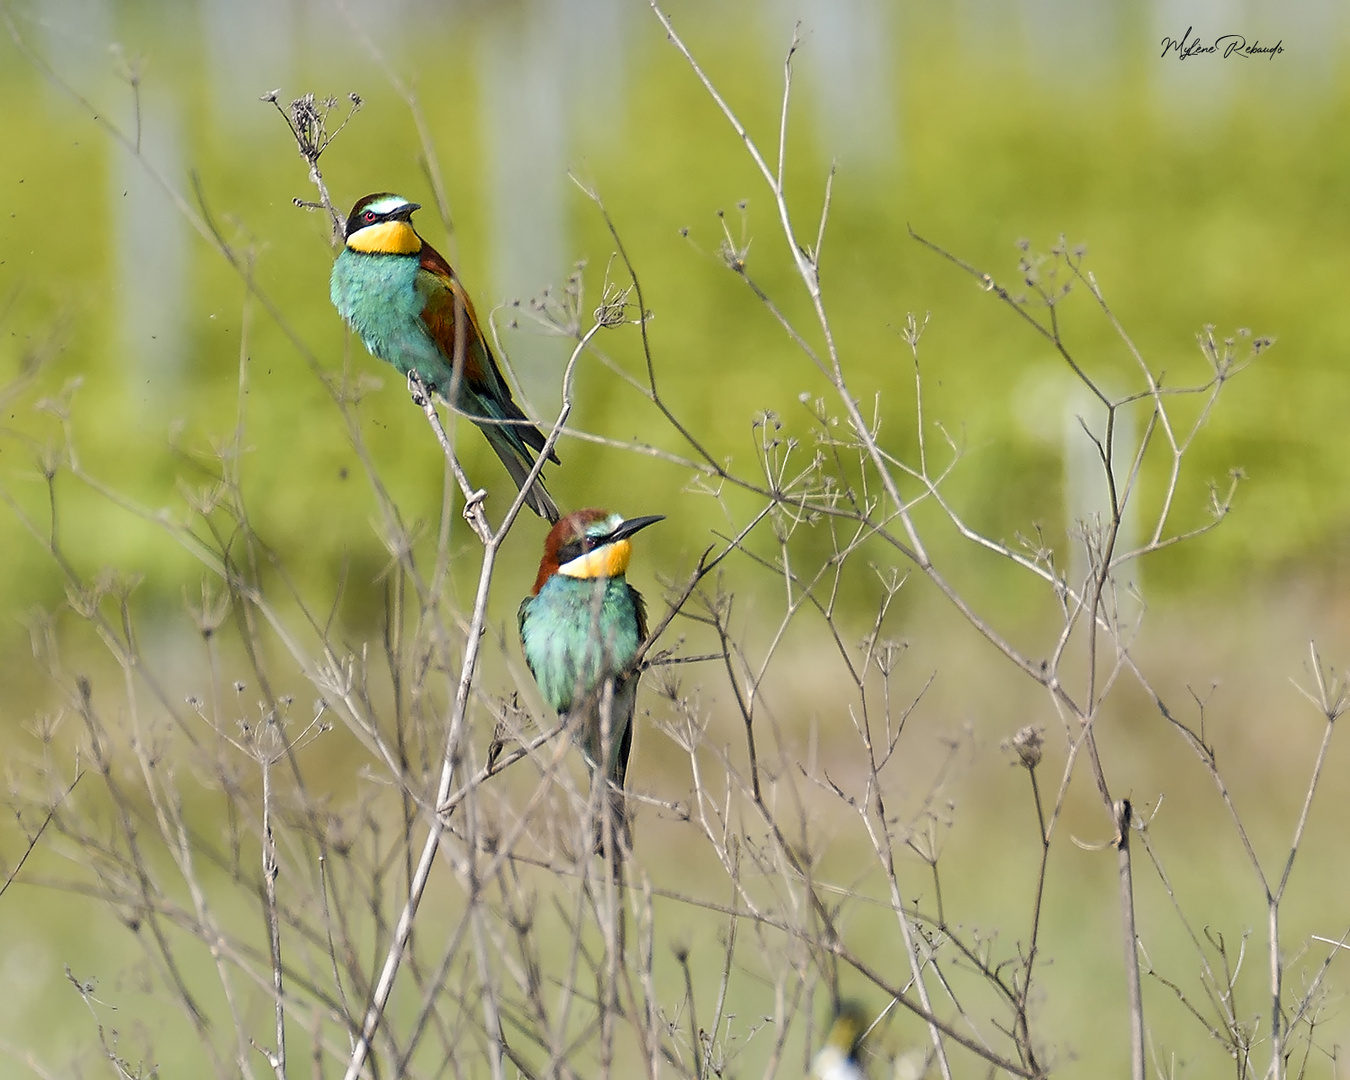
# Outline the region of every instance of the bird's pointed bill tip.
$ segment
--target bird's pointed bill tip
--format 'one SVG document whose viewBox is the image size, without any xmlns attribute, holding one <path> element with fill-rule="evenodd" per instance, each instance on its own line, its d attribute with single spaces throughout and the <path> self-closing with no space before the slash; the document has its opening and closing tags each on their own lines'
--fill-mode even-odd
<svg viewBox="0 0 1350 1080">
<path fill-rule="evenodd" d="M 625 520 L 612 531 L 609 538 L 611 541 L 629 537 L 650 525 L 666 519 L 664 515 L 648 515 Z"/>
</svg>

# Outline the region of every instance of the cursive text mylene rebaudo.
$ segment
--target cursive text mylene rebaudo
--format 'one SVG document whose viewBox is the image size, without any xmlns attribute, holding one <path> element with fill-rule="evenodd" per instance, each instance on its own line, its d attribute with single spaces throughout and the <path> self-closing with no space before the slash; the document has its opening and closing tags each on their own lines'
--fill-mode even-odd
<svg viewBox="0 0 1350 1080">
<path fill-rule="evenodd" d="M 1226 59 L 1233 56 L 1248 58 L 1263 56 L 1271 58 L 1284 52 L 1281 40 L 1270 46 L 1262 46 L 1258 40 L 1249 44 L 1244 36 L 1236 34 L 1223 35 L 1215 39 L 1212 44 L 1207 44 L 1192 36 L 1194 27 L 1189 27 L 1180 38 L 1164 37 L 1161 42 L 1163 59 L 1173 52 L 1180 60 L 1199 55 L 1217 55 Z"/>
</svg>

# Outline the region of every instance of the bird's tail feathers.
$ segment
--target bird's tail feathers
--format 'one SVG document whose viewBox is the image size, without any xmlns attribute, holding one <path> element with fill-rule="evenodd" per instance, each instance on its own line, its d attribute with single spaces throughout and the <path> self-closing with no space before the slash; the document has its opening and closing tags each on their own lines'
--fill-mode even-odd
<svg viewBox="0 0 1350 1080">
<path fill-rule="evenodd" d="M 547 441 L 543 431 L 528 418 L 510 395 L 509 391 L 505 391 L 504 395 L 487 397 L 477 394 L 478 405 L 488 417 L 507 422 L 499 425 L 499 430 L 508 430 L 514 440 L 534 451 L 536 455 L 542 452 Z M 548 457 L 551 462 L 561 464 L 555 451 L 550 450 Z"/>
<path fill-rule="evenodd" d="M 512 439 L 507 428 L 501 426 L 483 425 L 483 429 L 489 443 L 502 461 L 518 490 L 523 490 L 533 463 Z M 560 511 L 545 488 L 541 474 L 530 486 L 527 493 L 526 504 L 537 514 L 553 524 L 560 520 Z"/>
<path fill-rule="evenodd" d="M 606 811 L 610 828 L 606 830 L 604 820 L 596 823 L 595 853 L 605 854 L 607 834 L 612 838 L 615 849 L 615 862 L 622 861 L 626 852 L 630 851 L 632 840 L 629 825 L 626 796 L 622 789 L 607 785 Z"/>
<path fill-rule="evenodd" d="M 615 844 L 615 862 L 621 861 L 625 852 L 631 850 L 632 838 L 629 821 L 625 786 L 627 769 L 632 750 L 634 731 L 633 717 L 636 691 L 636 680 L 606 680 L 606 687 L 613 689 L 602 690 L 597 705 L 598 711 L 610 710 L 612 744 L 609 748 L 607 769 L 602 772 L 587 753 L 593 776 L 593 782 L 603 783 L 605 790 L 604 808 L 602 812 L 608 818 L 608 834 Z M 603 817 L 596 822 L 594 849 L 596 854 L 606 854 L 606 821 Z M 596 757 L 602 757 L 605 748 L 603 733 L 597 729 L 593 734 L 601 745 L 595 746 Z"/>
<path fill-rule="evenodd" d="M 609 842 L 613 843 L 616 863 L 623 861 L 632 844 L 632 838 L 629 821 L 626 794 L 623 788 L 597 770 L 592 770 L 592 782 L 603 786 L 598 814 L 594 823 L 593 852 L 599 855 L 607 855 Z"/>
<path fill-rule="evenodd" d="M 508 419 L 518 421 L 510 426 L 514 433 L 537 454 L 542 452 L 547 441 L 546 437 L 541 429 L 531 422 L 520 422 L 529 420 L 512 399 L 506 401 Z M 549 450 L 548 459 L 556 464 L 561 464 L 554 450 Z"/>
</svg>

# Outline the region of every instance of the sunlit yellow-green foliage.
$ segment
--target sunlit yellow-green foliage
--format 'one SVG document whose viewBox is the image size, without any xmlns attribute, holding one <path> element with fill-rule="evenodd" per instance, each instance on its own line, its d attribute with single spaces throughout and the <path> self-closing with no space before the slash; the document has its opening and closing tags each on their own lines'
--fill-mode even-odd
<svg viewBox="0 0 1350 1080">
<path fill-rule="evenodd" d="M 1003 535 L 1063 516 L 1058 415 L 1034 416 L 1034 395 L 1069 377 L 1042 342 L 955 268 L 908 238 L 908 227 L 1016 287 L 1014 241 L 1086 243 L 1090 266 L 1138 347 L 1178 386 L 1206 376 L 1193 336 L 1204 323 L 1277 335 L 1279 346 L 1234 385 L 1198 449 L 1178 506 L 1184 523 L 1202 520 L 1203 483 L 1239 466 L 1247 472 L 1234 526 L 1150 569 L 1161 588 L 1267 572 L 1292 558 L 1326 558 L 1345 515 L 1338 421 L 1350 392 L 1341 374 L 1350 323 L 1337 299 L 1347 271 L 1343 78 L 1293 71 L 1297 61 L 1229 62 L 1222 91 L 1209 103 L 1169 85 L 1152 50 L 1124 48 L 1109 71 L 1078 74 L 961 40 L 944 20 L 914 16 L 889 23 L 894 130 L 876 133 L 894 151 L 874 160 L 837 162 L 823 279 L 838 343 L 859 398 L 882 394 L 883 433 L 907 448 L 913 435 L 910 359 L 896 332 L 907 312 L 932 313 L 922 351 L 928 416 L 945 424 L 967 449 L 952 486 L 973 523 Z M 60 345 L 33 392 L 10 407 L 9 430 L 46 442 L 51 423 L 31 410 L 32 399 L 80 377 L 72 413 L 77 442 L 94 471 L 151 506 L 174 506 L 194 470 L 169 444 L 198 455 L 225 438 L 234 426 L 241 331 L 248 326 L 247 483 L 261 533 L 283 554 L 302 551 L 309 583 L 322 590 L 345 561 L 358 623 L 362 590 L 383 559 L 370 545 L 370 500 L 340 422 L 314 372 L 210 243 L 191 238 L 187 351 L 173 379 L 141 381 L 118 326 L 112 176 L 137 167 L 77 103 L 11 50 L 2 77 L 13 125 L 1 164 L 5 373 L 16 374 L 26 350 Z M 622 95 L 572 120 L 571 167 L 604 200 L 644 281 L 662 390 L 679 414 L 702 421 L 715 454 L 749 458 L 755 412 L 773 409 L 802 430 L 801 392 L 818 393 L 824 384 L 746 289 L 719 264 L 720 209 L 734 240 L 749 240 L 749 273 L 818 344 L 767 195 L 738 139 L 676 53 L 641 24 L 631 27 Z M 278 115 L 256 99 L 215 101 L 193 55 L 133 18 L 117 28 L 126 55 L 144 55 L 143 124 L 155 123 L 157 98 L 176 103 L 188 170 L 162 178 L 192 206 L 198 197 L 289 327 L 326 371 L 379 374 L 386 385 L 362 404 L 372 455 L 413 514 L 436 520 L 442 465 L 400 385 L 345 336 L 327 301 L 328 227 L 289 201 L 313 195 Z M 474 43 L 488 17 L 483 12 L 401 47 L 394 63 L 415 88 L 449 196 L 455 231 L 448 245 L 483 307 L 495 305 L 485 205 L 489 200 Z M 432 204 L 411 114 L 377 67 L 347 48 L 343 63 L 305 54 L 281 93 L 360 91 L 368 103 L 324 158 L 327 180 L 343 206 L 370 189 L 392 188 Z M 662 543 L 676 550 L 700 542 L 704 527 L 676 468 L 573 443 L 552 480 L 563 504 L 627 503 L 626 490 L 668 492 L 659 508 L 677 514 Z M 193 561 L 103 502 L 71 495 L 63 546 L 81 564 L 141 568 L 148 592 L 172 602 Z M 773 33 L 736 21 L 692 37 L 717 85 L 771 154 L 781 93 Z M 829 140 L 806 103 L 817 80 L 808 31 L 801 51 L 787 167 L 792 209 L 813 222 L 823 194 Z M 642 437 L 681 451 L 640 400 L 595 364 L 582 368 L 575 424 L 614 438 Z M 20 609 L 60 594 L 50 563 L 6 515 L 6 607 Z M 612 246 L 593 204 L 567 183 L 568 255 L 587 260 L 587 302 L 596 300 Z M 1130 385 L 1130 360 L 1087 300 L 1070 307 L 1066 334 L 1082 356 Z M 29 448 L 13 437 L 4 448 L 7 488 L 41 522 L 45 497 Z M 537 409 L 550 414 L 568 343 L 530 349 Z M 92 104 L 131 135 L 131 94 L 111 57 Z M 471 471 L 496 487 L 502 478 L 475 437 L 460 440 Z M 635 333 L 617 332 L 601 345 L 639 372 Z M 420 218 L 433 242 L 445 240 L 430 208 Z"/>
<path fill-rule="evenodd" d="M 943 10 L 911 8 L 881 20 L 888 113 L 874 153 L 838 156 L 821 262 L 825 302 L 851 388 L 896 454 L 914 456 L 914 361 L 899 332 L 910 312 L 930 319 L 919 350 L 926 422 L 942 424 L 964 454 L 946 492 L 970 524 L 998 537 L 1066 527 L 1064 433 L 1073 378 L 1045 342 L 970 276 L 911 238 L 910 229 L 1019 292 L 1016 243 L 1087 245 L 1087 263 L 1136 347 L 1172 388 L 1203 383 L 1210 374 L 1194 339 L 1204 325 L 1276 336 L 1279 343 L 1227 389 L 1191 456 L 1175 504 L 1178 529 L 1205 523 L 1206 484 L 1245 471 L 1231 519 L 1200 541 L 1165 552 L 1142 569 L 1153 604 L 1199 595 L 1207 612 L 1241 588 L 1245 619 L 1264 618 L 1261 598 L 1295 577 L 1313 591 L 1343 592 L 1350 458 L 1342 446 L 1350 404 L 1350 139 L 1346 45 L 1294 40 L 1274 60 L 1162 59 L 1151 35 L 1129 21 L 1098 64 L 1053 56 L 1010 21 L 1006 40 L 976 33 Z M 381 43 L 383 59 L 416 94 L 430 146 L 389 75 L 338 10 L 324 34 L 296 37 L 290 68 L 234 101 L 218 99 L 185 14 L 168 27 L 145 7 L 119 11 L 111 32 L 140 72 L 140 123 L 147 148 L 165 116 L 176 118 L 182 166 L 163 175 L 162 214 L 211 221 L 237 262 L 189 227 L 182 354 L 171 372 L 145 370 L 119 319 L 118 178 L 147 169 L 101 123 L 135 140 L 134 98 L 120 56 L 93 49 L 103 67 L 61 72 L 87 95 L 87 105 L 42 74 L 48 56 L 34 8 L 11 14 L 26 50 L 0 35 L 0 93 L 6 128 L 0 160 L 0 387 L 18 377 L 32 356 L 49 357 L 32 383 L 5 401 L 0 442 L 0 624 L 1 723 L 17 725 L 44 695 L 30 659 L 25 613 L 59 605 L 67 587 L 44 543 L 52 523 L 40 462 L 61 437 L 48 399 L 67 400 L 80 465 L 125 499 L 184 518 L 184 492 L 206 484 L 243 415 L 241 474 L 254 525 L 299 593 L 323 614 L 343 582 L 335 626 L 349 643 L 378 639 L 387 562 L 367 474 L 323 379 L 382 379 L 356 410 L 373 467 L 432 550 L 446 491 L 442 457 L 399 379 L 346 334 L 327 297 L 332 252 L 327 221 L 292 204 L 316 195 L 281 117 L 257 96 L 279 84 L 282 102 L 309 91 L 366 101 L 322 159 L 325 179 L 343 209 L 368 191 L 394 190 L 424 204 L 418 228 L 458 266 L 481 311 L 492 309 L 538 417 L 552 419 L 571 341 L 513 328 L 512 297 L 495 291 L 492 214 L 512 214 L 493 185 L 482 76 L 491 34 L 511 38 L 531 10 L 480 5 Z M 824 395 L 828 384 L 719 254 L 724 237 L 748 246 L 747 273 L 816 349 L 822 340 L 766 190 L 740 140 L 651 18 L 639 10 L 624 22 L 622 71 L 614 96 L 566 101 L 566 164 L 603 202 L 642 281 L 660 393 L 716 456 L 751 471 L 760 414 L 772 411 L 809 447 L 812 429 L 802 398 Z M 641 536 L 631 575 L 651 595 L 727 525 L 681 465 L 566 438 L 548 484 L 562 507 L 596 505 L 669 519 Z M 106 566 L 145 578 L 137 595 L 150 625 L 200 586 L 201 564 L 155 525 L 76 482 L 58 471 L 59 548 L 82 575 Z M 675 13 L 709 76 L 774 163 L 791 12 L 686 6 Z M 812 243 L 834 151 L 831 131 L 809 104 L 825 79 L 808 24 L 797 56 L 786 168 L 790 207 Z M 694 457 L 640 394 L 590 357 L 580 365 L 573 427 Z M 565 259 L 533 289 L 559 291 L 571 260 L 585 260 L 583 318 L 601 298 L 614 245 L 594 201 L 562 175 Z M 1064 336 L 1115 394 L 1139 388 L 1135 363 L 1093 301 L 1080 294 L 1065 307 Z M 998 617 L 1050 611 L 1050 600 L 988 555 L 939 539 L 952 579 L 973 585 Z M 526 513 L 508 544 L 492 595 L 493 623 L 511 636 L 515 606 L 531 583 L 545 526 Z M 1058 878 L 1047 901 L 1065 933 L 1056 946 L 1118 956 L 1114 913 L 1078 907 L 1072 882 Z M 494 519 L 505 507 L 510 483 L 478 434 L 464 424 L 456 444 Z M 646 371 L 636 328 L 603 332 L 597 346 L 639 380 Z M 997 834 L 969 839 L 1009 881 L 1029 870 Z M 846 620 L 864 628 L 875 601 L 862 574 L 845 583 Z M 440 224 L 421 156 L 429 150 L 444 181 L 453 229 Z M 1005 703 L 980 688 L 947 722 L 954 729 Z M 1119 1007 L 1114 981 L 1082 990 L 1097 1018 Z M 941 664 L 910 611 L 895 616 L 925 662 Z M 1143 476 L 1143 503 L 1153 508 L 1166 475 L 1159 460 Z M 1202 834 L 1173 856 L 1190 868 L 1214 853 Z M 1129 725 L 1105 735 L 1134 776 Z M 1302 662 L 1285 645 L 1306 631 L 1284 626 L 1282 673 Z M 1250 925 L 1262 912 L 1237 905 L 1218 914 Z M 1257 763 L 1270 748 L 1251 735 L 1241 747 Z M 1020 712 L 983 736 L 989 742 L 1024 721 Z M 1006 915 L 982 878 L 991 921 Z M 459 552 L 478 550 L 455 516 Z M 451 584 L 472 589 L 475 557 Z M 1093 1060 L 1091 1027 L 1072 1051 Z M 74 943 L 97 966 L 99 941 Z M 1142 696 L 1121 707 L 1152 717 Z M 929 453 L 948 452 L 931 427 Z"/>
</svg>

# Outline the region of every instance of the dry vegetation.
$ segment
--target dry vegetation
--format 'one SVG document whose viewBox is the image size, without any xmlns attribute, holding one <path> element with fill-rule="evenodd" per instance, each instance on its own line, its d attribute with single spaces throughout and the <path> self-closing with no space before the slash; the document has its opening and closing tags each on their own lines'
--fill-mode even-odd
<svg viewBox="0 0 1350 1080">
<path fill-rule="evenodd" d="M 1204 526 L 1181 526 L 1176 497 L 1191 449 L 1229 382 L 1270 343 L 1247 334 L 1200 333 L 1201 379 L 1167 385 L 1118 323 L 1078 250 L 1024 251 L 1010 284 L 924 244 L 974 277 L 1015 323 L 1030 325 L 1093 397 L 1081 435 L 1095 450 L 1105 513 L 1057 537 L 1035 532 L 1009 544 L 971 529 L 945 487 L 961 448 L 924 414 L 921 337 L 927 320 L 910 315 L 902 332 L 911 374 L 887 392 L 886 415 L 908 401 L 913 420 L 879 435 L 881 409 L 854 396 L 819 272 L 831 197 L 807 228 L 790 211 L 783 183 L 793 65 L 788 57 L 775 151 L 767 155 L 657 9 L 663 28 L 744 143 L 775 209 L 775 244 L 789 252 L 813 319 L 805 326 L 757 283 L 747 243 L 725 230 L 728 288 L 750 288 L 783 329 L 780 365 L 813 365 L 833 388 L 794 420 L 757 416 L 755 468 L 734 470 L 704 448 L 698 423 L 662 397 L 679 369 L 649 344 L 642 280 L 597 192 L 587 192 L 610 228 L 616 256 L 591 302 L 580 275 L 536 314 L 575 342 L 549 440 L 606 437 L 568 428 L 577 364 L 606 362 L 683 443 L 681 455 L 618 443 L 612 450 L 664 455 L 725 522 L 696 561 L 665 569 L 664 596 L 655 596 L 639 722 L 666 769 L 660 798 L 639 781 L 629 796 L 637 831 L 626 859 L 590 854 L 598 803 L 556 718 L 540 714 L 516 647 L 488 623 L 489 590 L 522 591 L 496 576 L 497 556 L 522 504 L 499 493 L 472 508 L 470 537 L 447 511 L 434 536 L 414 535 L 362 444 L 359 385 L 334 377 L 290 335 L 329 389 L 381 507 L 373 537 L 387 553 L 383 638 L 352 643 L 333 631 L 333 613 L 289 588 L 287 569 L 254 530 L 238 464 L 245 450 L 248 365 L 240 360 L 240 421 L 176 516 L 136 505 L 77 454 L 69 394 L 46 401 L 66 436 L 44 460 L 52 516 L 26 524 L 67 578 L 67 603 L 33 623 L 34 649 L 63 700 L 8 762 L 13 800 L 32 843 L 69 861 L 44 879 L 86 896 L 89 917 L 132 936 L 144 951 L 146 986 L 216 1076 L 800 1076 L 819 1042 L 822 1009 L 860 995 L 880 1026 L 868 1041 L 871 1076 L 895 1075 L 1039 1077 L 1058 1069 L 1074 1034 L 1043 1027 L 1047 888 L 1071 790 L 1091 790 L 1119 886 L 1118 1014 L 1112 1026 L 1136 1077 L 1173 1070 L 1148 1037 L 1153 1011 L 1186 1014 L 1210 1036 L 1209 1075 L 1299 1076 L 1325 1052 L 1316 1037 L 1339 944 L 1286 940 L 1279 919 L 1345 693 L 1314 652 L 1305 694 L 1326 725 L 1297 820 L 1278 860 L 1258 858 L 1198 709 L 1157 692 L 1133 649 L 1145 608 L 1127 589 L 1133 565 L 1174 544 L 1198 542 L 1224 519 L 1239 479 L 1213 490 Z M 1024 726 L 1008 741 L 1037 830 L 1018 833 L 1029 873 L 1017 923 L 978 931 L 944 899 L 943 882 L 974 854 L 950 842 L 949 774 L 961 745 L 939 754 L 915 725 L 935 673 L 915 671 L 891 627 L 894 606 L 922 580 L 989 646 L 983 657 L 1037 689 L 1049 724 Z M 1223 803 L 1269 918 L 1238 951 L 1172 890 L 1145 816 L 1118 789 L 1097 728 L 1125 689 L 1147 697 Z M 86 578 L 63 558 L 60 506 L 65 481 L 88 485 L 194 553 L 203 577 L 188 603 L 199 692 L 185 702 L 140 641 L 133 581 L 115 574 Z M 1057 607 L 1059 632 L 1044 655 L 1025 652 L 985 599 L 955 584 L 961 559 L 978 548 L 1031 577 Z M 156 1044 L 125 1027 L 89 972 L 71 970 L 107 1067 L 122 1077 L 155 1074 Z M 1133 388 L 1113 397 L 1059 327 L 1065 303 L 1093 305 L 1134 361 Z M 828 754 L 818 755 L 783 718 L 803 640 L 833 673 Z M 1156 967 L 1134 913 L 1141 876 L 1164 883 L 1193 949 Z M 336 229 L 342 228 L 318 164 L 345 111 L 304 97 L 282 110 Z M 125 676 L 120 695 L 99 694 L 63 660 L 68 637 L 92 632 Z M 251 254 L 230 246 L 203 205 L 179 207 L 251 286 L 250 305 L 289 325 L 250 278 Z M 361 763 L 357 796 L 334 798 L 315 748 L 345 737 Z M 627 373 L 601 352 L 608 334 L 640 335 L 645 368 Z M 839 596 L 861 583 L 876 599 L 861 637 L 839 615 Z M 472 494 L 435 407 L 425 418 L 465 496 Z M 465 604 L 446 586 L 459 561 L 474 560 L 477 585 Z M 903 757 L 932 762 L 920 788 L 897 786 Z M 1235 994 L 1244 967 L 1261 969 L 1262 999 Z M 1121 538 L 1127 512 L 1147 523 L 1132 547 Z M 311 685 L 313 705 L 273 688 Z M 1119 446 L 1123 417 L 1137 436 Z"/>
</svg>

